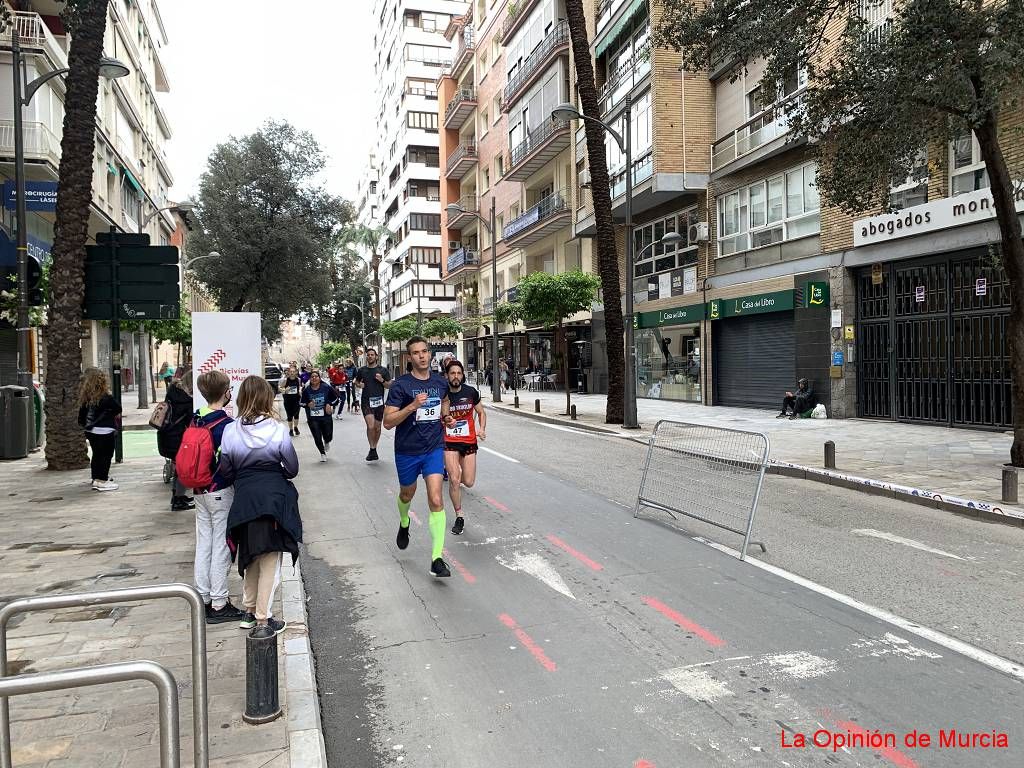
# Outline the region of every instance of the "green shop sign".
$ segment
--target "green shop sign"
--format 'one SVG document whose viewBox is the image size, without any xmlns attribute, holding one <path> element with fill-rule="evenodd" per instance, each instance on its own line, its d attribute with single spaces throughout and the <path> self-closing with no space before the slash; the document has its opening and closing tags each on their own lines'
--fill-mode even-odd
<svg viewBox="0 0 1024 768">
<path fill-rule="evenodd" d="M 733 317 L 790 310 L 794 309 L 794 290 L 786 290 L 731 299 L 716 299 L 709 302 L 709 319 L 715 320 Z"/>
<path fill-rule="evenodd" d="M 698 322 L 705 318 L 705 305 L 701 304 L 670 308 L 651 312 L 638 313 L 634 315 L 634 329 L 640 329 L 678 325 Z"/>
</svg>

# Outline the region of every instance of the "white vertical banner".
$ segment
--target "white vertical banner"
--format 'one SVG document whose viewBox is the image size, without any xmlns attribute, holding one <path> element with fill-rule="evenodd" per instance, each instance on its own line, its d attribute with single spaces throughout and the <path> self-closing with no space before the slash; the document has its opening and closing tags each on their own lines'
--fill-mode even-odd
<svg viewBox="0 0 1024 768">
<path fill-rule="evenodd" d="M 225 410 L 234 417 L 239 385 L 249 375 L 263 376 L 261 348 L 261 313 L 243 312 L 197 312 L 192 314 L 192 353 L 194 378 L 210 370 L 219 369 L 231 379 L 232 401 Z M 193 399 L 197 409 L 207 404 L 195 385 Z"/>
</svg>

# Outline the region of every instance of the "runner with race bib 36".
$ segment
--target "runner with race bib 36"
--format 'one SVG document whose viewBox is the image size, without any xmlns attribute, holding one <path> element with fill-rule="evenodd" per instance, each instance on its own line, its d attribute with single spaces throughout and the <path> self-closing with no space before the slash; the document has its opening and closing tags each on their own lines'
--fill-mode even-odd
<svg viewBox="0 0 1024 768">
<path fill-rule="evenodd" d="M 457 536 L 463 533 L 465 523 L 462 511 L 462 486 L 469 488 L 475 484 L 477 441 L 486 439 L 486 416 L 478 390 L 465 383 L 465 371 L 461 362 L 453 359 L 447 362 L 445 370 L 449 386 L 446 400 L 442 406 L 442 419 L 445 431 L 445 447 L 444 458 L 449 480 L 449 494 L 452 501 L 456 518 L 451 532 Z M 475 424 L 479 419 L 479 429 Z"/>
<path fill-rule="evenodd" d="M 360 407 L 366 423 L 366 432 L 369 448 L 366 461 L 378 461 L 377 447 L 381 434 L 381 425 L 383 420 L 385 401 L 385 390 L 391 386 L 391 377 L 387 368 L 379 365 L 378 352 L 372 347 L 366 349 L 366 365 L 357 371 L 355 381 L 362 386 Z"/>
</svg>

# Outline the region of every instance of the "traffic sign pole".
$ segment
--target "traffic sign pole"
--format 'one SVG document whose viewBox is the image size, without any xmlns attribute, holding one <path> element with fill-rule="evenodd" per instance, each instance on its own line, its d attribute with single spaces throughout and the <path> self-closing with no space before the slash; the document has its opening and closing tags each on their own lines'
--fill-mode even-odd
<svg viewBox="0 0 1024 768">
<path fill-rule="evenodd" d="M 120 406 L 122 402 L 121 377 L 120 318 L 118 294 L 119 290 L 118 260 L 118 240 L 115 227 L 111 227 L 111 231 L 109 247 L 110 251 L 111 307 L 110 343 L 111 347 L 111 371 L 112 393 L 116 402 Z M 121 430 L 116 430 L 115 435 L 115 463 L 123 463 L 123 446 Z"/>
</svg>

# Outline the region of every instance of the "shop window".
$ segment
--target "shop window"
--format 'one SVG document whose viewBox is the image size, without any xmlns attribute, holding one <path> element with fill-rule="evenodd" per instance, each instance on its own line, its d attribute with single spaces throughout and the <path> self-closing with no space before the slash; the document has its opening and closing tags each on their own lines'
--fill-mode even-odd
<svg viewBox="0 0 1024 768">
<path fill-rule="evenodd" d="M 950 145 L 950 187 L 952 196 L 987 188 L 990 186 L 987 170 L 981 157 L 980 147 L 976 138 L 973 133 L 962 134 L 953 140 Z"/>
</svg>

